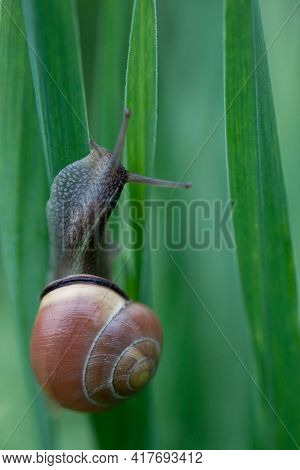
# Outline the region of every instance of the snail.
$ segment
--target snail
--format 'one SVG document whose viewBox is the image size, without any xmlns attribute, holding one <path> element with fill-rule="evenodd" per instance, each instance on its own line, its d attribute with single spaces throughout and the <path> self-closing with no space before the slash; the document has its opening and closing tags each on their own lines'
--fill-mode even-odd
<svg viewBox="0 0 300 470">
<path fill-rule="evenodd" d="M 31 337 L 31 363 L 38 382 L 48 395 L 62 406 L 78 411 L 95 412 L 109 409 L 141 390 L 155 374 L 162 347 L 162 332 L 159 320 L 153 311 L 145 305 L 132 301 L 110 278 L 110 264 L 105 247 L 106 222 L 115 206 L 126 183 L 140 183 L 170 187 L 190 187 L 190 183 L 179 183 L 151 178 L 128 172 L 121 163 L 121 159 L 130 113 L 126 110 L 113 154 L 91 140 L 91 151 L 87 156 L 65 167 L 54 179 L 47 207 L 48 226 L 50 242 L 50 264 L 53 281 L 44 288 Z"/>
</svg>

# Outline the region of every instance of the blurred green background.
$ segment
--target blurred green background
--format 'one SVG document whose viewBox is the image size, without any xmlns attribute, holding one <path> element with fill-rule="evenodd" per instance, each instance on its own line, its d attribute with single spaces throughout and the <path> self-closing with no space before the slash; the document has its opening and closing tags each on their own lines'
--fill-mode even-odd
<svg viewBox="0 0 300 470">
<path fill-rule="evenodd" d="M 255 444 L 255 437 L 258 424 L 257 411 L 258 391 L 224 338 L 225 336 L 251 373 L 255 374 L 250 332 L 243 303 L 235 252 L 224 249 L 217 250 L 170 252 L 161 245 L 160 251 L 152 253 L 154 306 L 162 322 L 165 335 L 164 351 L 156 377 L 152 386 L 155 448 L 252 448 Z M 223 2 L 219 0 L 157 0 L 158 29 L 158 127 L 155 176 L 175 180 L 181 178 L 198 150 L 206 143 L 198 158 L 186 174 L 185 179 L 193 181 L 193 190 L 173 193 L 169 190 L 155 190 L 152 196 L 166 200 L 174 198 L 216 200 L 228 201 L 224 120 L 211 135 L 224 112 L 223 57 Z M 299 150 L 300 89 L 299 84 L 300 62 L 299 45 L 300 11 L 297 11 L 268 53 L 281 148 L 295 258 L 299 278 L 300 232 L 300 219 L 298 205 L 300 194 L 299 175 L 300 171 Z M 103 53 L 101 47 L 103 20 L 101 9 L 107 0 L 78 0 L 77 4 L 81 37 L 84 75 L 90 126 L 93 134 L 103 146 L 112 147 L 120 121 L 106 123 L 111 133 L 111 141 L 102 142 L 96 114 L 105 112 L 105 107 L 97 106 L 97 86 L 106 87 L 108 79 L 115 81 L 120 95 L 106 96 L 106 104 L 116 108 L 116 114 L 120 116 L 123 108 L 124 84 L 132 4 L 131 0 L 119 1 L 118 31 L 123 38 L 116 57 L 116 69 L 99 73 L 97 62 Z M 23 361 L 5 277 L 2 273 L 0 287 L 0 362 L 1 377 L 0 384 L 0 442 L 4 441 L 12 431 L 9 448 L 35 448 L 40 446 L 38 422 L 33 407 L 16 429 L 15 427 L 33 398 L 25 385 Z M 56 448 L 95 448 L 96 442 L 89 416 L 53 408 Z M 296 4 L 297 0 L 260 0 L 266 44 L 270 44 Z M 170 255 L 175 259 L 220 329 L 216 325 L 175 266 Z M 190 221 L 190 230 L 201 230 Z M 164 226 L 160 224 L 161 240 L 164 235 Z M 113 41 L 107 29 L 106 41 Z"/>
</svg>

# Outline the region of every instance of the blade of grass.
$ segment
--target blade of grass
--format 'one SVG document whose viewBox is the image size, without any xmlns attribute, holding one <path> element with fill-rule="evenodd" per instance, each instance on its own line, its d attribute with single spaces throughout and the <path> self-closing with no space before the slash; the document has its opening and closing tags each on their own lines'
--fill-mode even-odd
<svg viewBox="0 0 300 470">
<path fill-rule="evenodd" d="M 250 324 L 257 361 L 259 385 L 268 401 L 264 400 L 260 425 L 263 431 L 263 440 L 259 443 L 264 447 L 294 448 L 300 441 L 300 411 L 299 401 L 300 377 L 298 372 L 300 356 L 300 342 L 297 315 L 297 300 L 294 264 L 291 244 L 284 183 L 281 166 L 279 146 L 269 73 L 262 24 L 257 0 L 227 0 L 225 15 L 225 68 L 227 149 L 231 197 L 238 202 L 234 214 L 234 225 L 242 287 Z"/>
<path fill-rule="evenodd" d="M 82 76 L 76 12 L 73 0 L 69 0 L 62 2 L 58 0 L 41 2 L 34 0 L 25 0 L 23 4 L 27 43 L 35 91 L 35 95 L 44 152 L 48 173 L 48 180 L 50 184 L 59 171 L 65 166 L 73 161 L 83 157 L 89 152 L 89 135 L 86 114 L 84 90 Z M 63 424 L 67 432 L 68 421 L 64 417 Z M 81 425 L 81 418 L 77 417 L 77 424 Z"/>
<path fill-rule="evenodd" d="M 157 98 L 157 71 L 156 18 L 155 1 L 135 0 L 133 9 L 126 81 L 126 106 L 132 110 L 132 117 L 129 126 L 127 142 L 127 167 L 132 171 L 150 174 L 153 166 L 156 132 Z M 98 438 L 102 448 L 111 449 L 117 448 L 124 449 L 147 449 L 155 447 L 154 438 L 157 434 L 152 411 L 151 388 L 148 387 L 134 399 L 126 403 L 117 409 L 99 416 L 92 416 Z M 143 254 L 140 246 L 133 256 L 134 261 L 132 273 L 127 273 L 127 290 L 130 296 L 151 304 L 151 279 L 149 259 L 149 251 L 146 238 Z M 135 218 L 143 218 L 145 198 L 148 193 L 143 186 L 131 185 L 127 190 L 130 205 L 133 198 L 138 204 L 138 213 Z M 111 63 L 100 72 L 105 75 L 113 66 L 114 74 L 120 74 Z M 148 230 L 143 219 L 141 231 L 143 237 Z M 108 103 L 112 96 L 103 97 L 104 105 Z M 105 134 L 108 138 L 112 135 L 107 130 Z M 117 36 L 111 35 L 111 40 L 115 41 Z M 112 60 L 109 55 L 106 55 L 108 61 Z M 105 45 L 110 50 L 110 42 Z M 117 117 L 118 127 L 121 117 Z M 102 108 L 100 99 L 98 106 Z M 142 242 L 138 239 L 137 246 Z M 113 139 L 116 133 L 117 127 L 114 132 Z M 115 44 L 116 48 L 121 47 Z"/>
<path fill-rule="evenodd" d="M 113 150 L 117 139 L 122 118 L 123 108 L 123 86 L 126 67 L 126 57 L 128 45 L 128 38 L 130 23 L 130 2 L 127 0 L 103 0 L 99 6 L 98 13 L 96 45 L 97 43 L 95 62 L 94 78 L 91 88 L 92 99 L 91 100 L 91 127 L 93 135 L 100 144 L 108 149 Z"/>
<path fill-rule="evenodd" d="M 0 202 L 1 223 L 0 228 L 2 257 L 16 320 L 16 329 L 19 335 L 24 372 L 31 396 L 35 396 L 37 391 L 29 362 L 29 342 L 33 320 L 38 307 L 39 293 L 45 281 L 47 266 L 47 237 L 45 216 L 46 190 L 46 172 L 42 154 L 42 146 L 40 141 L 33 87 L 26 44 L 20 32 L 23 28 L 23 17 L 20 3 L 11 0 L 1 1 L 0 22 L 0 101 L 1 105 L 0 122 L 0 153 L 1 157 L 0 176 L 1 197 Z M 52 448 L 53 439 L 50 419 L 41 396 L 35 403 L 33 414 L 29 416 L 33 424 L 39 420 L 40 432 L 40 442 L 36 444 L 38 448 Z M 5 444 L 10 448 L 10 441 Z M 8 438 L 10 430 L 6 430 Z M 22 432 L 21 426 L 17 432 Z"/>
<path fill-rule="evenodd" d="M 90 84 L 90 107 L 89 112 L 92 135 L 101 146 L 113 150 L 115 145 L 123 115 L 124 81 L 128 51 L 128 39 L 130 28 L 132 5 L 131 0 L 104 0 L 98 5 L 97 31 L 94 39 L 96 43 L 95 66 L 93 72 L 93 80 Z M 114 272 L 120 272 L 118 283 L 124 286 L 125 271 L 122 267 L 124 263 L 124 256 L 120 255 L 114 258 Z M 110 228 L 119 227 L 120 214 L 119 210 L 123 205 L 125 198 L 123 194 L 116 209 L 110 219 Z M 119 234 L 116 229 L 113 233 L 114 238 L 120 242 Z M 85 19 L 84 17 L 80 19 L 80 25 Z M 82 37 L 82 42 L 86 42 L 86 37 Z M 125 194 L 127 189 L 125 186 Z"/>
<path fill-rule="evenodd" d="M 93 100 L 92 91 L 94 82 L 97 45 L 97 41 L 96 36 L 98 32 L 98 26 L 99 10 L 101 9 L 103 2 L 98 0 L 88 0 L 88 4 L 86 0 L 76 0 L 75 2 L 77 9 L 78 20 L 80 35 L 80 42 L 82 61 L 82 65 L 84 77 L 85 93 L 86 98 L 89 124 L 91 124 L 90 116 L 90 112 L 92 108 Z M 96 136 L 90 126 L 91 133 L 96 141 Z"/>
<path fill-rule="evenodd" d="M 123 111 L 123 104 L 122 89 L 126 68 L 127 44 L 130 22 L 130 14 L 129 2 L 125 4 L 124 0 L 105 0 L 99 5 L 98 14 L 98 24 L 96 42 L 96 51 L 94 77 L 92 84 L 92 94 L 90 114 L 91 118 L 91 127 L 93 135 L 99 144 L 109 149 L 113 149 L 118 134 Z M 91 419 L 99 447 L 105 449 L 128 448 L 129 443 L 127 433 L 127 428 L 130 415 L 126 418 L 128 413 L 126 404 L 122 404 L 120 408 L 100 415 L 92 414 Z M 117 281 L 121 286 L 124 276 L 123 268 L 124 260 L 122 256 L 118 256 L 115 260 L 114 267 L 114 273 L 120 273 Z M 111 218 L 118 217 L 116 210 Z M 119 201 L 118 209 L 123 202 Z M 122 8 L 122 15 L 119 14 Z"/>
<path fill-rule="evenodd" d="M 145 175 L 153 175 L 156 138 L 157 116 L 157 32 L 156 5 L 154 0 L 144 1 L 137 0 L 134 2 L 126 76 L 125 99 L 126 107 L 132 110 L 132 116 L 128 131 L 126 150 L 127 167 L 130 171 Z M 136 204 L 136 211 L 134 224 L 139 221 L 140 229 L 137 233 L 135 250 L 131 272 L 128 272 L 128 290 L 133 298 L 142 297 L 145 302 L 144 295 L 147 291 L 140 292 L 141 286 L 147 284 L 149 289 L 150 274 L 147 264 L 143 266 L 143 257 L 147 256 L 147 239 L 142 237 L 147 237 L 147 231 L 145 217 L 145 199 L 149 197 L 151 188 L 141 185 L 131 184 L 128 189 L 130 200 Z M 145 250 L 140 248 L 145 245 Z"/>
<path fill-rule="evenodd" d="M 89 139 L 81 65 L 79 42 L 76 12 L 73 0 L 62 1 L 58 0 L 23 0 L 23 7 L 31 66 L 35 89 L 38 113 L 47 165 L 49 181 L 51 182 L 56 174 L 69 163 L 83 157 L 89 153 Z"/>
</svg>

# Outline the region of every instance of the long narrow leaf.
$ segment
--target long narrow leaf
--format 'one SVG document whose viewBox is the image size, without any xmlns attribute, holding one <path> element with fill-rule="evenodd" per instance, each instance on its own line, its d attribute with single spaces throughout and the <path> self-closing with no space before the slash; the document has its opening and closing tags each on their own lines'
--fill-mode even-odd
<svg viewBox="0 0 300 470">
<path fill-rule="evenodd" d="M 45 205 L 47 193 L 46 172 L 43 158 L 32 82 L 26 44 L 23 35 L 23 17 L 20 3 L 12 0 L 1 1 L 0 20 L 0 101 L 1 105 L 0 122 L 0 185 L 1 189 L 0 206 L 1 225 L 0 230 L 2 256 L 16 319 L 16 330 L 19 334 L 24 375 L 29 386 L 31 400 L 36 396 L 33 404 L 34 415 L 27 413 L 24 418 L 30 417 L 33 429 L 38 416 L 40 427 L 40 442 L 36 444 L 42 448 L 52 448 L 52 439 L 51 424 L 42 397 L 38 397 L 29 362 L 29 342 L 32 325 L 38 306 L 39 293 L 45 281 L 47 266 L 47 239 L 45 215 Z M 7 435 L 4 444 L 10 449 L 10 439 L 14 437 L 7 428 Z M 15 432 L 23 432 L 21 424 Z"/>
<path fill-rule="evenodd" d="M 234 226 L 242 284 L 258 364 L 258 386 L 261 391 L 263 407 L 262 422 L 264 438 L 260 445 L 271 447 L 294 447 L 299 445 L 300 439 L 300 378 L 299 374 L 300 346 L 295 275 L 291 244 L 285 192 L 281 166 L 279 146 L 266 51 L 259 8 L 257 0 L 227 0 L 225 20 L 226 84 L 226 123 L 229 175 L 231 195 L 238 202 L 234 214 Z"/>
<path fill-rule="evenodd" d="M 104 0 L 99 5 L 98 9 L 97 34 L 96 38 L 97 50 L 95 61 L 94 79 L 92 84 L 91 117 L 91 127 L 92 133 L 100 145 L 111 150 L 114 148 L 123 115 L 123 107 L 124 79 L 126 68 L 126 57 L 128 45 L 128 38 L 130 22 L 130 10 L 128 0 Z"/>
<path fill-rule="evenodd" d="M 152 175 L 153 171 L 156 139 L 157 113 L 157 34 L 156 5 L 154 0 L 136 0 L 134 4 L 130 39 L 126 79 L 125 100 L 126 107 L 132 111 L 132 118 L 129 126 L 126 150 L 128 170 L 145 175 Z M 133 224 L 138 220 L 140 227 L 136 234 L 136 250 L 133 255 L 133 269 L 131 275 L 128 275 L 128 289 L 134 298 L 144 294 L 140 292 L 141 286 L 144 281 L 142 272 L 145 268 L 143 264 L 143 258 L 147 257 L 147 232 L 145 216 L 145 200 L 150 194 L 150 188 L 140 185 L 129 185 L 129 199 L 136 207 L 136 212 Z M 146 276 L 150 279 L 150 274 L 147 268 Z"/>
<path fill-rule="evenodd" d="M 155 147 L 157 102 L 156 15 L 155 4 L 154 0 L 136 0 L 134 4 L 131 29 L 126 82 L 126 106 L 131 109 L 132 113 L 127 140 L 127 159 L 126 166 L 129 170 L 146 174 L 152 174 Z M 152 412 L 151 385 L 134 399 L 122 404 L 120 408 L 105 414 L 93 417 L 96 431 L 102 448 L 120 448 L 124 449 L 133 448 L 141 449 L 154 447 L 155 423 L 155 418 Z M 127 277 L 127 290 L 130 296 L 145 301 L 151 300 L 151 278 L 147 242 L 140 248 L 141 238 L 137 242 L 137 251 L 129 255 L 132 261 L 131 271 L 126 273 Z M 138 213 L 134 216 L 142 220 L 142 228 L 141 232 L 144 237 L 148 230 L 143 217 L 146 194 L 149 194 L 143 186 L 131 186 L 127 187 L 129 195 L 129 203 L 138 201 Z M 101 72 L 106 74 L 106 68 Z M 106 97 L 104 104 L 108 102 Z M 114 68 L 114 73 L 118 72 Z"/>
<path fill-rule="evenodd" d="M 59 171 L 68 164 L 87 155 L 89 151 L 89 135 L 86 114 L 84 91 L 81 67 L 79 41 L 76 18 L 76 12 L 73 0 L 69 0 L 62 2 L 58 0 L 46 0 L 42 2 L 35 0 L 24 0 L 23 7 L 26 31 L 25 39 L 27 43 L 35 91 L 35 95 L 44 151 L 48 172 L 48 180 L 50 184 Z"/>
<path fill-rule="evenodd" d="M 23 6 L 30 59 L 35 89 L 38 112 L 50 183 L 61 169 L 73 161 L 83 157 L 89 153 L 88 132 L 80 59 L 80 53 L 75 10 L 73 0 L 42 0 L 23 0 Z"/>
<path fill-rule="evenodd" d="M 95 61 L 90 93 L 90 107 L 89 111 L 91 132 L 95 140 L 102 146 L 113 151 L 123 117 L 124 97 L 124 81 L 128 51 L 128 40 L 132 8 L 132 0 L 104 0 L 98 5 L 97 32 L 95 39 L 96 47 Z M 125 254 L 114 257 L 113 267 L 114 273 L 119 273 L 116 281 L 125 288 L 125 277 L 126 271 L 123 267 Z M 125 199 L 123 193 L 116 209 L 110 219 L 110 227 L 120 227 L 121 213 L 120 209 Z M 121 244 L 120 231 L 115 230 L 114 237 Z M 125 188 L 125 194 L 129 188 Z"/>
</svg>

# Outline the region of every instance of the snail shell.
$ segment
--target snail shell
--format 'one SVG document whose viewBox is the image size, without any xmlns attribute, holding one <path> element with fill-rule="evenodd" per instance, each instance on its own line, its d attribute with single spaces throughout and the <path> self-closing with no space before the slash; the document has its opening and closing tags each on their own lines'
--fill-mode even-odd
<svg viewBox="0 0 300 470">
<path fill-rule="evenodd" d="M 81 411 L 100 411 L 111 407 L 132 396 L 147 384 L 156 371 L 162 344 L 162 333 L 159 321 L 153 311 L 143 304 L 131 302 L 123 291 L 110 281 L 95 276 L 85 275 L 75 275 L 54 281 L 44 289 L 39 310 L 34 327 L 31 342 L 31 362 L 39 383 L 51 397 L 65 407 Z"/>
</svg>

